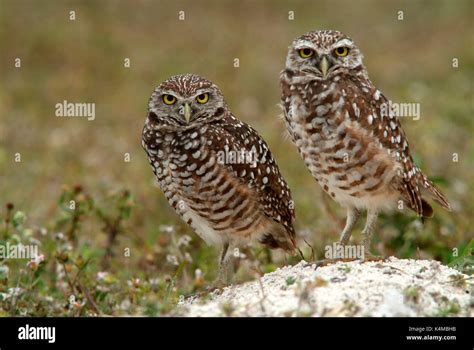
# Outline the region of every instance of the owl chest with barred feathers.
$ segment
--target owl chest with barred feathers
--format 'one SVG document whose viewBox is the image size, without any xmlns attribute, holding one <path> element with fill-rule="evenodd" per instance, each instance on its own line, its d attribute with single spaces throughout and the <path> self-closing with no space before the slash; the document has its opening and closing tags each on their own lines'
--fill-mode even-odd
<svg viewBox="0 0 474 350">
<path fill-rule="evenodd" d="M 218 232 L 214 226 L 225 224 L 229 216 L 226 210 L 228 204 L 226 200 L 230 196 L 220 196 L 229 189 L 222 187 L 221 178 L 217 179 L 216 174 L 216 156 L 208 149 L 207 141 L 203 136 L 209 127 L 205 125 L 194 130 L 172 131 L 149 128 L 145 127 L 143 140 L 143 144 L 157 180 L 169 203 L 182 218 L 188 224 L 194 229 L 197 234 L 209 244 L 222 245 L 225 232 Z M 209 218 L 214 210 L 220 210 L 222 221 L 215 220 L 211 222 Z"/>
<path fill-rule="evenodd" d="M 143 144 L 160 186 L 172 207 L 195 231 L 203 239 L 209 244 L 221 245 L 230 239 L 236 244 L 252 241 L 262 241 L 266 235 L 272 232 L 284 238 L 288 235 L 284 230 L 285 225 L 289 225 L 287 229 L 293 232 L 291 226 L 292 212 L 277 206 L 278 201 L 285 205 L 281 197 L 289 196 L 288 188 L 282 179 L 267 147 L 262 141 L 255 143 L 253 131 L 243 124 L 239 140 L 231 137 L 225 129 L 217 125 L 205 124 L 196 128 L 171 132 L 154 128 L 151 123 L 146 126 L 143 133 Z M 246 159 L 234 158 L 224 159 L 221 155 L 241 153 L 243 148 L 257 152 L 255 164 L 248 163 Z M 280 181 L 282 187 L 276 198 L 272 192 L 267 193 L 267 188 L 277 188 L 273 181 Z M 232 117 L 227 123 L 237 123 Z M 275 219 L 268 215 L 274 211 Z M 281 221 L 283 225 L 277 224 L 274 219 Z"/>
<path fill-rule="evenodd" d="M 296 76 L 284 71 L 281 78 L 283 92 L 282 99 L 285 121 L 292 138 L 312 175 L 325 191 L 338 202 L 358 208 L 378 207 L 393 204 L 398 196 L 392 187 L 392 182 L 400 170 L 400 165 L 395 156 L 386 150 L 379 141 L 379 137 L 383 136 L 383 131 L 377 118 L 381 118 L 373 110 L 373 105 L 363 96 L 376 94 L 377 90 L 362 76 L 358 82 L 351 77 L 337 75 L 327 80 L 305 80 L 304 76 Z M 358 89 L 365 89 L 365 95 Z"/>
</svg>

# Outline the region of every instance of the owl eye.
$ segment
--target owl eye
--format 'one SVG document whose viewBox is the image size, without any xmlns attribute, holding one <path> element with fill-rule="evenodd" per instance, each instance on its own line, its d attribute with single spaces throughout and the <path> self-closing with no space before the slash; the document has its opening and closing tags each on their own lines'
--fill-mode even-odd
<svg viewBox="0 0 474 350">
<path fill-rule="evenodd" d="M 207 103 L 209 99 L 209 94 L 207 93 L 203 93 L 205 94 L 201 94 L 196 97 L 196 101 L 201 104 L 203 104 Z"/>
<path fill-rule="evenodd" d="M 163 94 L 163 99 L 164 103 L 168 105 L 172 105 L 175 104 L 177 99 L 173 95 L 165 94 L 164 96 Z"/>
<path fill-rule="evenodd" d="M 313 56 L 314 55 L 314 51 L 312 49 L 308 48 L 302 48 L 304 49 L 300 49 L 299 52 L 300 57 L 304 58 L 308 58 Z"/>
<path fill-rule="evenodd" d="M 344 57 L 348 55 L 349 49 L 346 47 L 339 47 L 334 50 L 334 52 L 335 54 L 340 57 Z"/>
</svg>

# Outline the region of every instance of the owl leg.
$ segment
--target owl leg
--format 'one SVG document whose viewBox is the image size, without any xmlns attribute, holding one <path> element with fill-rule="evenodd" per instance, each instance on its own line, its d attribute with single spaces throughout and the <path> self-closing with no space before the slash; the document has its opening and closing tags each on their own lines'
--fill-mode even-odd
<svg viewBox="0 0 474 350">
<path fill-rule="evenodd" d="M 357 221 L 360 216 L 360 211 L 356 208 L 352 207 L 348 207 L 347 209 L 347 213 L 346 224 L 340 236 L 340 243 L 341 245 L 345 245 L 348 243 L 352 233 L 352 231 Z"/>
<path fill-rule="evenodd" d="M 364 246 L 364 253 L 365 257 L 370 259 L 375 257 L 370 253 L 370 247 L 372 235 L 375 227 L 375 223 L 378 216 L 378 212 L 377 211 L 372 209 L 368 209 L 367 214 L 367 219 L 366 224 L 362 232 L 364 234 L 364 238 L 363 242 Z"/>
<path fill-rule="evenodd" d="M 229 242 L 225 242 L 222 248 L 219 259 L 219 271 L 218 276 L 216 280 L 213 285 L 214 288 L 222 288 L 228 284 L 229 272 L 231 265 L 232 259 L 230 246 Z"/>
<path fill-rule="evenodd" d="M 341 234 L 340 235 L 340 239 L 339 244 L 343 246 L 348 243 L 352 233 L 352 231 L 357 221 L 360 216 L 360 212 L 357 208 L 353 207 L 347 207 L 347 211 L 346 224 Z M 329 264 L 335 263 L 339 261 L 352 261 L 356 259 L 354 258 L 336 257 L 338 258 L 329 258 L 321 260 L 315 262 L 316 268 L 321 266 L 325 266 Z M 311 263 L 307 266 L 314 265 L 314 263 Z"/>
</svg>

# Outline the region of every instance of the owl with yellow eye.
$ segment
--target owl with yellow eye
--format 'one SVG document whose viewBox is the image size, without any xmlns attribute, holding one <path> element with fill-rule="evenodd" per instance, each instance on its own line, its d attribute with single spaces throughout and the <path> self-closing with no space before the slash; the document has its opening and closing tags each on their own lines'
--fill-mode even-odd
<svg viewBox="0 0 474 350">
<path fill-rule="evenodd" d="M 406 135 L 396 115 L 390 110 L 388 100 L 371 81 L 363 62 L 363 54 L 351 38 L 339 31 L 321 30 L 304 34 L 294 40 L 288 49 L 285 65 L 280 77 L 282 93 L 281 100 L 286 126 L 306 165 L 315 179 L 329 196 L 344 207 L 347 213 L 346 224 L 340 235 L 340 244 L 347 245 L 350 241 L 352 231 L 363 210 L 367 210 L 367 220 L 363 231 L 365 256 L 370 257 L 370 245 L 378 213 L 385 208 L 411 208 L 420 217 L 433 217 L 433 207 L 422 197 L 426 194 L 447 210 L 452 210 L 449 201 L 441 192 L 414 163 Z"/>
<path fill-rule="evenodd" d="M 186 223 L 206 242 L 220 248 L 219 273 L 215 286 L 226 285 L 229 265 L 235 249 L 243 245 L 259 243 L 272 248 L 280 248 L 291 253 L 296 252 L 295 232 L 293 227 L 294 207 L 290 192 L 266 143 L 254 129 L 236 118 L 229 109 L 219 88 L 211 82 L 194 74 L 185 74 L 171 77 L 159 85 L 151 96 L 148 107 L 148 114 L 142 136 L 142 143 L 159 184 L 171 206 Z"/>
</svg>

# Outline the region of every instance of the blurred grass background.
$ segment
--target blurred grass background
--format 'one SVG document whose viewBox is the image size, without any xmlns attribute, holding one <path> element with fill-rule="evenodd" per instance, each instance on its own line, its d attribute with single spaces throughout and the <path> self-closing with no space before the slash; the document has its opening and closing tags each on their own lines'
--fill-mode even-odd
<svg viewBox="0 0 474 350">
<path fill-rule="evenodd" d="M 118 250 L 132 246 L 131 259 L 114 259 L 112 269 L 138 276 L 143 274 L 143 258 L 148 262 L 149 275 L 175 274 L 174 267 L 162 260 L 168 246 L 170 226 L 179 238 L 188 233 L 193 239 L 188 253 L 194 258 L 188 273 L 199 267 L 209 279 L 214 275 L 216 251 L 206 247 L 178 218 L 154 184 L 153 174 L 139 143 L 149 97 L 156 85 L 173 74 L 193 72 L 208 78 L 220 86 L 233 113 L 257 129 L 267 141 L 293 193 L 297 215 L 296 228 L 322 258 L 324 247 L 337 239 L 346 213 L 322 192 L 305 167 L 296 150 L 287 137 L 283 122 L 279 117 L 279 73 L 283 67 L 287 47 L 296 36 L 314 29 L 338 29 L 351 36 L 361 48 L 372 81 L 392 101 L 421 103 L 421 118 L 418 122 L 407 118 L 402 120 L 416 160 L 423 170 L 435 179 L 452 203 L 454 211 L 450 214 L 435 205 L 435 217 L 421 226 L 412 212 L 383 214 L 373 245 L 380 254 L 439 259 L 446 263 L 453 261 L 452 249 L 457 247 L 462 250 L 474 236 L 472 224 L 474 178 L 473 103 L 474 49 L 474 2 L 469 0 L 399 1 L 121 1 L 66 1 L 0 0 L 0 202 L 14 202 L 15 208 L 27 213 L 29 225 L 54 230 L 58 199 L 65 185 L 81 184 L 87 193 L 106 202 L 109 195 L 127 188 L 136 200 L 124 231 L 118 238 Z M 55 117 L 55 103 L 70 102 L 95 102 L 96 119 Z M 79 238 L 80 246 L 104 247 L 106 238 L 99 223 L 84 221 Z M 452 58 L 459 58 L 459 68 L 452 68 Z M 70 10 L 76 11 L 76 21 L 69 21 Z M 21 152 L 22 162 L 14 163 L 14 155 Z M 360 241 L 361 219 L 354 239 Z M 397 20 L 397 11 L 404 11 L 404 21 Z M 130 58 L 131 68 L 124 68 L 124 58 Z M 131 153 L 131 162 L 124 162 L 124 153 Z M 21 57 L 21 68 L 15 68 L 14 60 Z M 185 21 L 178 20 L 179 11 L 185 11 Z M 453 153 L 459 154 L 459 162 L 452 162 Z M 288 11 L 294 11 L 294 20 L 288 20 Z M 234 58 L 240 59 L 240 67 L 234 68 Z"/>
</svg>

